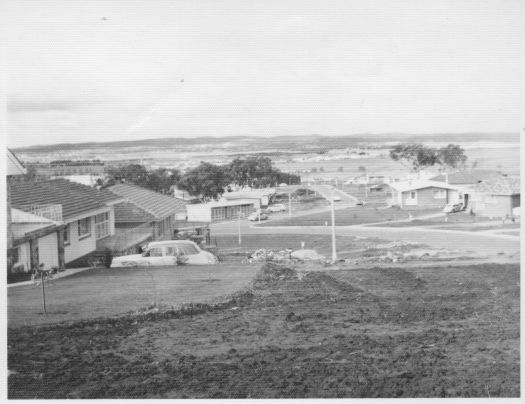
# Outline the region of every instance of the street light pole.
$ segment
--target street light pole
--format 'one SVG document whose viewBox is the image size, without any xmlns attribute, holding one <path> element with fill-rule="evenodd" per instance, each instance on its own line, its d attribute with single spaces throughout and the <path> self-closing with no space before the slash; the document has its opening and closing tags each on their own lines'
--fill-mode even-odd
<svg viewBox="0 0 525 404">
<path fill-rule="evenodd" d="M 336 261 L 337 259 L 336 246 L 335 223 L 335 215 L 334 196 L 334 192 L 332 188 L 331 193 L 331 207 L 332 235 L 332 261 Z"/>
<path fill-rule="evenodd" d="M 241 210 L 239 206 L 238 217 L 238 243 L 240 246 L 242 242 L 241 233 Z"/>
</svg>

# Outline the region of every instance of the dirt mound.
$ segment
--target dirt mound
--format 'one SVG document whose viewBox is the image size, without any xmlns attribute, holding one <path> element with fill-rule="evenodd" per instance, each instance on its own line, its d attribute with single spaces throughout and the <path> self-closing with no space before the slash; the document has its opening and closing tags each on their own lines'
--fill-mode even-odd
<svg viewBox="0 0 525 404">
<path fill-rule="evenodd" d="M 298 279 L 298 274 L 296 270 L 284 265 L 268 262 L 261 268 L 260 272 L 256 275 L 255 280 L 256 283 L 264 282 L 268 282 L 272 283 L 274 282 L 294 279 Z"/>
<path fill-rule="evenodd" d="M 336 279 L 328 274 L 324 272 L 307 272 L 304 277 L 303 280 L 315 285 L 316 285 L 320 288 L 334 290 L 338 292 L 353 293 L 361 293 L 364 291 L 362 289 L 354 286 L 344 281 Z"/>
</svg>

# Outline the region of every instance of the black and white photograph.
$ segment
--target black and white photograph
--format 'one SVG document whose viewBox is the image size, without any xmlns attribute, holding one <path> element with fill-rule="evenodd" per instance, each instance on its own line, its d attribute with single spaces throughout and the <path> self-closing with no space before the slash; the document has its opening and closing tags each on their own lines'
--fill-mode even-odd
<svg viewBox="0 0 525 404">
<path fill-rule="evenodd" d="M 3 399 L 455 399 L 520 401 L 523 384 L 520 376 L 521 140 L 525 139 L 525 0 L 4 0 L 1 5 L 4 57 L 2 131 L 5 178 L 4 232 L 6 242 L 2 353 Z"/>
</svg>

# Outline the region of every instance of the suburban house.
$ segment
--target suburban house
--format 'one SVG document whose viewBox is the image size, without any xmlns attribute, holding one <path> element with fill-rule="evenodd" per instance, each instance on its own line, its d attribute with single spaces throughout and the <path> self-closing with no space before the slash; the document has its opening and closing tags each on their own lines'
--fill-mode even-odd
<svg viewBox="0 0 525 404">
<path fill-rule="evenodd" d="M 136 237 L 144 237 L 144 240 L 148 239 L 147 235 L 154 240 L 159 240 L 172 239 L 176 220 L 186 220 L 186 202 L 180 199 L 158 193 L 138 186 L 126 184 L 117 184 L 106 189 L 124 199 L 114 206 L 115 214 L 115 224 L 118 237 L 132 237 L 133 233 Z"/>
<path fill-rule="evenodd" d="M 215 222 L 227 220 L 236 219 L 240 216 L 242 217 L 246 217 L 251 213 L 260 209 L 260 199 L 238 199 L 230 200 L 222 199 L 218 201 L 212 201 L 207 203 L 197 204 L 191 204 L 186 206 L 187 212 L 187 217 L 188 221 L 207 222 Z"/>
<path fill-rule="evenodd" d="M 62 179 L 41 181 L 10 181 L 10 194 L 12 207 L 27 213 L 49 219 L 56 223 L 60 223 L 58 230 L 56 243 L 59 254 L 59 267 L 63 258 L 64 266 L 73 266 L 86 265 L 88 257 L 97 250 L 97 242 L 114 234 L 114 218 L 113 205 L 123 199 L 107 191 L 100 191 L 96 189 Z M 40 257 L 47 253 L 34 242 L 31 251 L 33 255 L 31 262 L 41 262 Z M 55 249 L 54 241 L 46 240 L 46 248 Z"/>
<path fill-rule="evenodd" d="M 427 180 L 410 180 L 412 181 L 396 182 L 389 184 L 391 190 L 392 196 L 389 202 L 392 205 L 396 205 L 406 209 L 414 209 L 443 208 L 447 203 L 463 202 L 465 205 L 469 202 L 462 188 L 440 182 Z"/>
<path fill-rule="evenodd" d="M 502 177 L 481 182 L 472 187 L 471 196 L 471 209 L 477 215 L 493 218 L 504 218 L 508 216 L 513 216 L 513 209 L 520 206 L 520 177 Z"/>
</svg>

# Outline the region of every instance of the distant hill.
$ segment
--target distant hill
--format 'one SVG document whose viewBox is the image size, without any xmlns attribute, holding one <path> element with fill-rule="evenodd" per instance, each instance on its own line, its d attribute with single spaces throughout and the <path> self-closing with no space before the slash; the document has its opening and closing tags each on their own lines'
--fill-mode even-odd
<svg viewBox="0 0 525 404">
<path fill-rule="evenodd" d="M 185 138 L 180 137 L 148 139 L 124 141 L 65 143 L 46 145 L 38 145 L 13 149 L 13 151 L 31 153 L 76 150 L 82 149 L 119 148 L 117 149 L 138 147 L 157 148 L 169 148 L 188 147 L 194 145 L 217 145 L 234 143 L 240 147 L 247 145 L 251 148 L 270 149 L 283 148 L 291 145 L 296 149 L 317 147 L 324 148 L 352 147 L 360 143 L 387 142 L 397 141 L 402 142 L 424 142 L 433 141 L 457 143 L 462 142 L 486 141 L 501 142 L 519 142 L 519 133 L 488 133 L 426 134 L 422 135 L 397 133 L 373 134 L 366 133 L 344 136 L 325 136 L 319 135 L 262 137 L 252 136 L 202 137 Z"/>
</svg>

